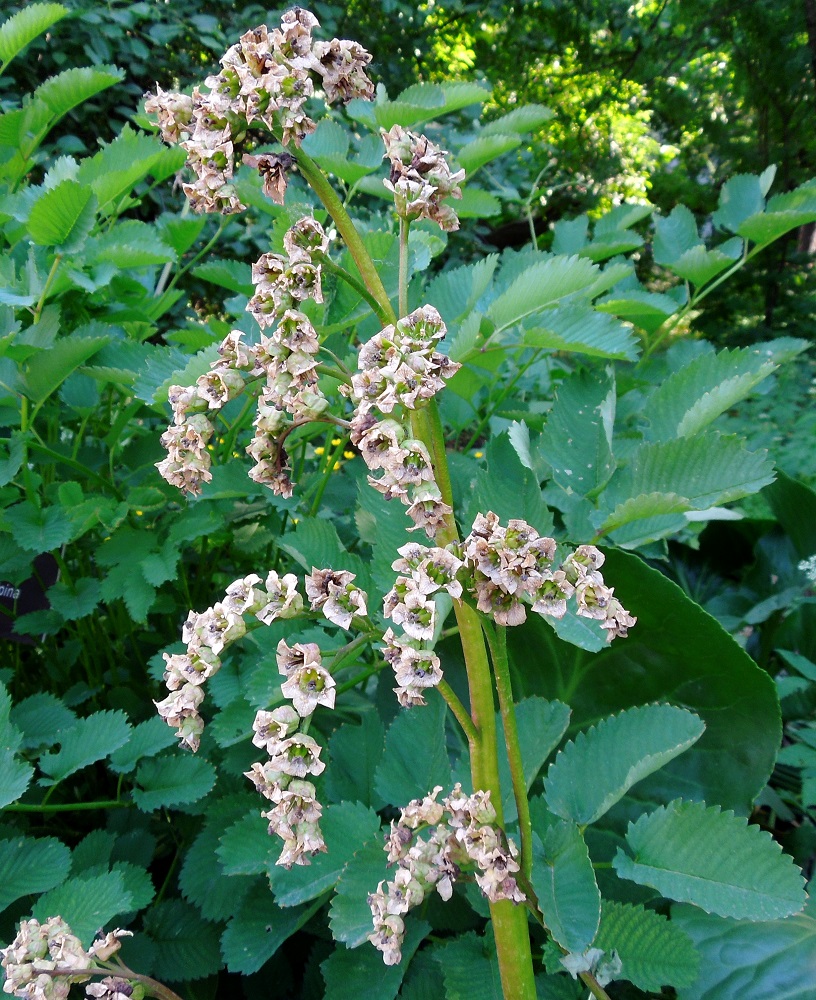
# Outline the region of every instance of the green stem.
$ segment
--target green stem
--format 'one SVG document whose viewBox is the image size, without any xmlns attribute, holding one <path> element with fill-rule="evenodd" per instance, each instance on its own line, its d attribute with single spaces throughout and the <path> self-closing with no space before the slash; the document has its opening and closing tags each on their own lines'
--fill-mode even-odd
<svg viewBox="0 0 816 1000">
<path fill-rule="evenodd" d="M 33 319 L 34 324 L 38 323 L 49 291 L 55 279 L 57 271 L 63 255 L 58 252 L 55 257 L 43 288 L 38 302 L 34 310 Z"/>
<path fill-rule="evenodd" d="M 468 740 L 469 745 L 473 745 L 479 738 L 478 731 L 464 706 L 449 684 L 444 679 L 439 681 L 437 687 L 452 713 L 462 727 Z"/>
<path fill-rule="evenodd" d="M 579 977 L 589 990 L 592 996 L 599 1000 L 611 1000 L 608 994 L 591 973 L 585 972 L 581 972 Z"/>
<path fill-rule="evenodd" d="M 408 315 L 408 244 L 410 221 L 401 216 L 399 220 L 399 291 L 398 310 L 400 318 Z"/>
<path fill-rule="evenodd" d="M 101 801 L 54 804 L 30 804 L 16 803 L 5 806 L 0 811 L 5 812 L 52 813 L 117 808 L 130 808 L 133 804 L 127 801 L 111 800 L 99 800 Z"/>
<path fill-rule="evenodd" d="M 330 214 L 353 258 L 366 287 L 391 323 L 396 321 L 391 304 L 379 274 L 367 250 L 359 233 L 340 199 L 318 165 L 300 148 L 293 148 L 289 151 L 294 157 L 302 174 Z"/>
<path fill-rule="evenodd" d="M 388 314 L 382 307 L 379 302 L 368 290 L 365 285 L 352 274 L 332 260 L 327 254 L 316 252 L 313 259 L 318 260 L 327 271 L 337 276 L 355 290 L 370 306 L 385 327 L 390 324 L 391 320 Z"/>
<path fill-rule="evenodd" d="M 504 736 L 514 795 L 518 813 L 521 844 L 521 869 L 526 879 L 530 880 L 532 871 L 532 825 L 517 724 L 507 652 L 506 627 L 498 625 L 494 626 L 484 617 L 482 626 L 486 636 L 492 660 L 504 730 Z"/>
<path fill-rule="evenodd" d="M 180 279 L 201 259 L 206 255 L 209 251 L 218 241 L 228 223 L 228 217 L 224 217 L 220 223 L 213 237 L 182 267 L 181 266 L 167 286 L 167 291 L 172 290 Z M 164 293 L 163 290 L 159 290 L 159 285 L 154 293 L 154 298 Z"/>
</svg>

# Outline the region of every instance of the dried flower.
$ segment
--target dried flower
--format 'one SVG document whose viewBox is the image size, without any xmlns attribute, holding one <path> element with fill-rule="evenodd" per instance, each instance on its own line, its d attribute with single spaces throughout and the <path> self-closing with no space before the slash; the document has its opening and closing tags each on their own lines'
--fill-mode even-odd
<svg viewBox="0 0 816 1000">
<path fill-rule="evenodd" d="M 423 135 L 418 135 L 396 124 L 388 131 L 380 130 L 391 165 L 390 177 L 383 183 L 394 194 L 397 214 L 406 219 L 427 218 L 437 222 L 443 230 L 451 231 L 459 228 L 459 221 L 455 213 L 449 206 L 440 204 L 443 198 L 461 199 L 462 195 L 459 184 L 465 177 L 464 169 L 452 174 L 444 157 L 448 155 Z"/>
</svg>

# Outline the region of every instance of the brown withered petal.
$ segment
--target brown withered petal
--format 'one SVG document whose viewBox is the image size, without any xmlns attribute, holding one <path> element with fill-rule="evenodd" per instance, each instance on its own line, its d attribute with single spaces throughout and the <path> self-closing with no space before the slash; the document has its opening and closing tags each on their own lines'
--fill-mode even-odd
<svg viewBox="0 0 816 1000">
<path fill-rule="evenodd" d="M 263 192 L 275 203 L 280 205 L 284 204 L 284 198 L 288 180 L 287 173 L 295 163 L 294 157 L 285 152 L 278 154 L 265 154 L 257 156 L 244 154 L 241 161 L 251 168 L 257 169 L 263 179 Z"/>
</svg>

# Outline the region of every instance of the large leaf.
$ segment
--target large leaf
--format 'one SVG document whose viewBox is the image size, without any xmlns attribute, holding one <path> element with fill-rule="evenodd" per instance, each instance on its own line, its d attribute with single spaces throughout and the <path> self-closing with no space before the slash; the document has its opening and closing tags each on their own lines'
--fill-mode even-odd
<svg viewBox="0 0 816 1000">
<path fill-rule="evenodd" d="M 677 205 L 667 217 L 656 216 L 654 220 L 655 234 L 653 249 L 654 260 L 659 264 L 671 265 L 688 251 L 700 243 L 696 223 L 692 214 L 684 205 Z"/>
<path fill-rule="evenodd" d="M 728 920 L 712 916 L 686 905 L 677 905 L 672 908 L 672 923 L 689 935 L 700 955 L 699 974 L 693 983 L 685 986 L 679 983 L 678 1000 L 766 1000 L 783 997 L 787 1000 L 816 1000 L 816 917 L 807 913 L 796 915 L 783 920 L 752 922 Z"/>
<path fill-rule="evenodd" d="M 371 710 L 362 714 L 360 727 L 347 722 L 336 730 L 329 740 L 327 749 L 330 763 L 325 776 L 328 795 L 333 801 L 344 801 L 359 802 L 367 806 L 378 806 L 379 802 L 374 791 L 374 776 L 384 751 L 384 730 L 377 711 Z"/>
<path fill-rule="evenodd" d="M 532 883 L 546 924 L 555 941 L 570 952 L 581 953 L 591 945 L 598 929 L 601 912 L 601 899 L 586 844 L 576 824 L 566 821 L 560 821 L 546 829 L 543 843 L 536 837 L 534 841 Z"/>
<path fill-rule="evenodd" d="M 754 175 L 741 174 L 730 178 L 721 189 L 718 208 L 713 217 L 714 224 L 721 228 L 727 229 L 733 232 L 738 232 L 744 220 L 763 212 L 765 205 L 764 193 L 762 179 Z"/>
<path fill-rule="evenodd" d="M 555 482 L 570 493 L 585 496 L 594 492 L 608 480 L 615 468 L 611 447 L 612 431 L 615 414 L 615 388 L 611 377 L 602 378 L 593 374 L 582 372 L 573 375 L 561 383 L 539 443 L 541 453 L 551 466 Z"/>
<path fill-rule="evenodd" d="M 100 211 L 105 210 L 131 191 L 136 184 L 147 176 L 164 155 L 166 148 L 157 137 L 136 132 L 127 124 L 113 141 L 105 145 L 93 156 L 82 161 L 76 179 L 92 187 L 97 197 Z"/>
<path fill-rule="evenodd" d="M 74 180 L 66 179 L 40 196 L 34 204 L 28 217 L 27 228 L 32 240 L 38 245 L 58 247 L 67 254 L 80 248 L 94 224 L 97 202 L 93 191 Z"/>
<path fill-rule="evenodd" d="M 433 953 L 440 965 L 445 986 L 444 995 L 447 1000 L 503 1000 L 504 996 L 496 954 L 491 942 L 473 932 L 469 932 L 436 948 Z"/>
<path fill-rule="evenodd" d="M 762 491 L 762 495 L 767 501 L 780 524 L 790 538 L 799 556 L 804 560 L 816 552 L 816 492 L 805 484 L 789 477 L 782 472 L 778 472 L 776 481 Z"/>
<path fill-rule="evenodd" d="M 221 948 L 227 968 L 231 972 L 249 975 L 258 971 L 288 938 L 298 931 L 311 917 L 322 904 L 321 900 L 309 907 L 304 906 L 295 911 L 280 909 L 267 886 L 260 884 L 253 888 L 236 909 L 221 938 Z"/>
<path fill-rule="evenodd" d="M 545 106 L 537 104 L 525 104 L 482 126 L 481 135 L 491 135 L 495 134 L 504 135 L 512 133 L 521 134 L 536 130 L 552 118 L 554 113 Z"/>
<path fill-rule="evenodd" d="M 558 701 L 549 701 L 536 697 L 521 699 L 516 705 L 515 711 L 520 751 L 527 790 L 529 791 L 544 763 L 561 739 L 569 722 L 570 712 L 568 706 Z M 508 761 L 505 753 L 499 753 L 500 786 L 504 789 L 503 810 L 506 824 L 512 822 L 517 818 L 517 814 Z M 501 715 L 497 712 L 497 727 L 500 747 L 504 738 Z"/>
<path fill-rule="evenodd" d="M 639 619 L 626 639 L 617 639 L 601 653 L 590 654 L 560 641 L 546 622 L 531 614 L 526 625 L 508 631 L 508 642 L 518 682 L 517 695 L 534 693 L 564 701 L 573 709 L 571 731 L 581 730 L 604 716 L 644 703 L 667 701 L 695 712 L 705 721 L 706 731 L 694 746 L 630 790 L 630 795 L 650 801 L 667 801 L 680 795 L 700 797 L 746 813 L 772 771 L 781 736 L 781 722 L 774 684 L 713 617 L 707 614 L 661 573 L 629 553 L 609 550 L 602 574 L 622 602 Z"/>
<path fill-rule="evenodd" d="M 628 288 L 618 291 L 614 291 L 596 304 L 596 308 L 629 321 L 649 333 L 655 332 L 679 307 L 679 303 L 666 294 Z"/>
<path fill-rule="evenodd" d="M 523 465 L 507 434 L 503 433 L 491 438 L 487 451 L 487 468 L 479 470 L 476 480 L 475 506 L 481 512 L 492 511 L 504 521 L 513 518 L 523 518 L 542 535 L 551 535 L 553 528 L 552 515 L 543 499 L 537 476 L 528 468 Z M 468 516 L 475 516 L 475 510 L 468 508 Z"/>
<path fill-rule="evenodd" d="M 688 437 L 698 432 L 740 400 L 746 397 L 754 387 L 775 369 L 776 365 L 759 351 L 746 348 L 732 351 L 724 350 L 713 356 L 707 354 L 699 357 L 664 380 L 649 397 L 643 410 L 643 415 L 649 422 L 647 436 L 654 441 L 665 441 L 675 437 Z"/>
<path fill-rule="evenodd" d="M 8 18 L 0 27 L 0 69 L 4 69 L 29 43 L 70 12 L 59 3 L 33 3 Z"/>
<path fill-rule="evenodd" d="M 519 147 L 521 143 L 519 136 L 495 133 L 487 136 L 481 136 L 462 147 L 458 150 L 456 155 L 461 167 L 465 169 L 467 175 L 471 175 L 483 165 L 500 156 Z"/>
<path fill-rule="evenodd" d="M 0 912 L 21 897 L 50 890 L 65 879 L 71 867 L 71 857 L 69 849 L 56 838 L 30 838 L 22 837 L 0 840 Z"/>
<path fill-rule="evenodd" d="M 42 754 L 39 763 L 40 768 L 51 780 L 46 784 L 54 784 L 84 767 L 110 755 L 127 741 L 132 731 L 124 711 L 102 711 L 77 721 L 74 726 L 59 735 L 60 749 L 56 753 Z"/>
<path fill-rule="evenodd" d="M 585 258 L 557 256 L 539 261 L 526 268 L 490 306 L 489 315 L 499 331 L 512 326 L 549 304 L 592 285 L 598 275 L 598 267 Z"/>
<path fill-rule="evenodd" d="M 530 346 L 553 350 L 573 352 L 595 357 L 634 361 L 638 357 L 639 344 L 630 327 L 610 316 L 583 305 L 569 305 L 543 311 L 532 319 L 524 334 L 524 342 Z"/>
<path fill-rule="evenodd" d="M 34 101 L 45 104 L 55 120 L 85 101 L 122 80 L 125 74 L 115 66 L 100 66 L 96 67 L 71 68 L 45 81 L 34 93 Z"/>
<path fill-rule="evenodd" d="M 345 866 L 337 884 L 330 908 L 330 927 L 334 938 L 352 948 L 363 944 L 372 930 L 372 915 L 367 900 L 368 895 L 375 891 L 381 881 L 393 879 L 393 872 L 389 868 L 384 846 L 384 836 L 378 835 L 357 850 Z"/>
<path fill-rule="evenodd" d="M 623 966 L 619 978 L 628 980 L 641 990 L 659 992 L 662 986 L 687 987 L 695 980 L 700 964 L 700 959 L 689 936 L 673 921 L 654 911 L 646 909 L 642 906 L 603 900 L 600 927 L 593 945 L 608 954 L 615 950 Z"/>
<path fill-rule="evenodd" d="M 694 246 L 686 251 L 669 265 L 670 269 L 680 276 L 698 287 L 703 285 L 739 260 L 743 247 L 743 241 L 739 238 L 726 241 L 715 249 L 707 250 L 701 245 Z"/>
<path fill-rule="evenodd" d="M 113 871 L 90 876 L 75 877 L 64 881 L 57 887 L 40 896 L 33 908 L 33 916 L 41 922 L 58 913 L 70 926 L 74 934 L 88 947 L 98 930 L 119 914 L 125 913 L 133 908 L 132 896 L 125 888 L 123 872 Z"/>
<path fill-rule="evenodd" d="M 196 908 L 181 900 L 175 899 L 158 903 L 145 914 L 144 928 L 155 947 L 154 975 L 164 981 L 179 981 L 199 979 L 215 974 L 221 965 L 218 928 L 202 919 Z"/>
<path fill-rule="evenodd" d="M 805 904 L 804 880 L 799 869 L 767 832 L 728 811 L 701 803 L 677 800 L 629 824 L 625 842 L 631 855 L 619 848 L 612 864 L 619 876 L 656 889 L 664 896 L 682 902 L 689 902 L 709 912 L 722 916 L 756 920 L 770 920 L 799 913 Z"/>
<path fill-rule="evenodd" d="M 215 782 L 215 769 L 208 761 L 190 756 L 173 755 L 168 757 L 144 759 L 139 765 L 136 774 L 136 786 L 132 792 L 134 801 L 140 810 L 149 812 L 161 808 L 195 802 L 207 794 Z"/>
<path fill-rule="evenodd" d="M 738 228 L 739 234 L 759 244 L 766 244 L 772 242 L 791 230 L 810 223 L 816 220 L 816 187 L 812 180 L 793 191 L 775 196 L 769 200 L 765 212 L 753 215 L 741 222 Z"/>
<path fill-rule="evenodd" d="M 380 953 L 367 943 L 355 951 L 339 945 L 334 951 L 320 966 L 326 986 L 324 1000 L 349 1000 L 352 996 L 356 1000 L 393 1000 L 399 991 L 401 983 L 413 955 L 430 929 L 429 923 L 413 918 L 412 914 L 407 920 L 405 939 L 402 945 L 402 960 L 398 965 L 385 966 Z"/>
<path fill-rule="evenodd" d="M 549 768 L 544 787 L 545 800 L 553 813 L 583 826 L 596 821 L 635 784 L 692 746 L 703 735 L 704 725 L 695 714 L 669 705 L 648 705 L 627 710 L 604 720 L 566 745 Z"/>
<path fill-rule="evenodd" d="M 108 342 L 107 336 L 92 336 L 84 337 L 74 334 L 59 339 L 47 350 L 38 351 L 29 364 L 24 376 L 26 393 L 35 404 L 41 403 L 64 382 L 70 373 L 83 364 Z"/>
<path fill-rule="evenodd" d="M 439 694 L 431 689 L 427 696 L 428 705 L 402 710 L 389 728 L 386 737 L 384 754 L 375 776 L 375 788 L 385 801 L 396 806 L 403 807 L 411 800 L 425 796 L 438 784 L 446 791 L 451 787 L 451 772 L 446 749 L 445 734 L 446 704 Z"/>
</svg>

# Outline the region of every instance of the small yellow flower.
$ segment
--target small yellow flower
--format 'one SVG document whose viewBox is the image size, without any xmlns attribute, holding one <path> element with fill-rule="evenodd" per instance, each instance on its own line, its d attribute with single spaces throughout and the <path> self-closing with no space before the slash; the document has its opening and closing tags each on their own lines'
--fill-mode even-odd
<svg viewBox="0 0 816 1000">
<path fill-rule="evenodd" d="M 340 469 L 343 463 L 339 461 L 336 461 L 333 466 L 333 471 L 336 471 Z"/>
<path fill-rule="evenodd" d="M 314 452 L 316 456 L 321 456 L 324 454 L 325 450 L 323 447 L 315 447 Z"/>
<path fill-rule="evenodd" d="M 335 447 L 339 446 L 341 443 L 341 439 L 339 438 L 333 438 L 331 442 L 332 446 Z"/>
<path fill-rule="evenodd" d="M 144 511 L 136 509 L 135 512 L 136 516 L 140 516 L 139 517 L 143 516 L 143 512 Z"/>
<path fill-rule="evenodd" d="M 484 454 L 482 451 L 475 451 L 474 453 L 474 457 L 478 459 L 482 458 Z"/>
<path fill-rule="evenodd" d="M 343 456 L 346 460 L 350 460 L 354 458 L 355 456 L 355 452 L 347 450 L 343 452 Z"/>
</svg>

